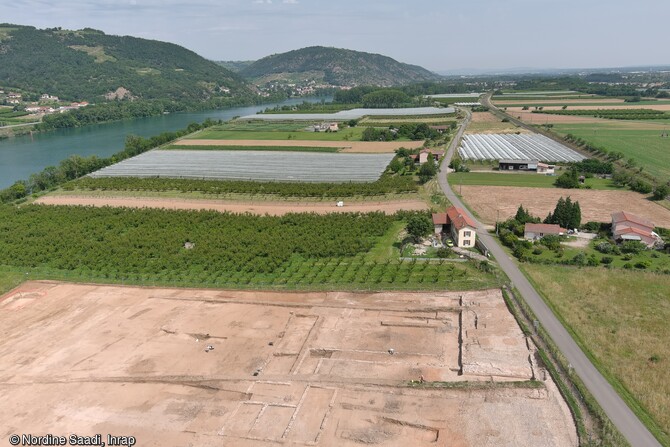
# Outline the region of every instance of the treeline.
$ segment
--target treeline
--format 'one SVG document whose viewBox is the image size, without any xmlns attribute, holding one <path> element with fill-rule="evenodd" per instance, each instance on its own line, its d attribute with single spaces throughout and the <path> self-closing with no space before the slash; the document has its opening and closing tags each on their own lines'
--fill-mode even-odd
<svg viewBox="0 0 670 447">
<path fill-rule="evenodd" d="M 36 125 L 36 131 L 46 131 L 61 128 L 81 127 L 88 125 L 134 118 L 140 118 L 161 115 L 167 113 L 204 110 L 242 106 L 261 102 L 259 98 L 238 97 L 240 98 L 213 98 L 206 101 L 175 101 L 167 99 L 125 101 L 111 101 L 85 107 L 57 114 L 46 115 L 40 124 Z M 272 98 L 263 98 L 262 101 L 270 101 L 282 99 L 284 97 L 276 97 Z"/>
<path fill-rule="evenodd" d="M 22 199 L 32 194 L 51 189 L 82 176 L 167 143 L 191 133 L 222 122 L 208 119 L 201 124 L 191 123 L 184 130 L 173 132 L 167 132 L 148 138 L 130 135 L 126 139 L 124 149 L 108 158 L 100 158 L 96 156 L 84 157 L 73 155 L 62 161 L 56 166 L 48 166 L 40 172 L 32 175 L 27 181 L 23 180 L 18 181 L 8 188 L 0 190 L 0 203 L 7 203 Z"/>
<path fill-rule="evenodd" d="M 632 120 L 668 119 L 670 119 L 670 114 L 664 112 L 659 110 L 647 109 L 608 109 L 586 110 L 538 110 L 533 111 L 532 113 L 539 113 L 557 115 L 582 116 L 590 116 L 607 119 Z"/>
<path fill-rule="evenodd" d="M 195 192 L 214 195 L 237 194 L 264 195 L 271 195 L 286 198 L 296 197 L 315 198 L 344 198 L 360 196 L 379 196 L 391 194 L 403 194 L 416 192 L 419 188 L 411 177 L 396 176 L 384 173 L 376 182 L 360 183 L 319 183 L 285 182 L 265 182 L 218 180 L 177 179 L 161 178 L 135 178 L 129 177 L 117 178 L 98 178 L 84 177 L 63 187 L 68 190 L 133 191 L 149 191 L 153 192 L 172 191 L 183 193 Z"/>
<path fill-rule="evenodd" d="M 362 141 L 389 141 L 396 140 L 400 138 L 407 138 L 414 141 L 424 140 L 436 138 L 440 136 L 438 132 L 425 123 L 404 123 L 396 128 L 391 125 L 388 129 L 372 127 L 367 127 L 363 132 L 361 137 Z"/>
</svg>

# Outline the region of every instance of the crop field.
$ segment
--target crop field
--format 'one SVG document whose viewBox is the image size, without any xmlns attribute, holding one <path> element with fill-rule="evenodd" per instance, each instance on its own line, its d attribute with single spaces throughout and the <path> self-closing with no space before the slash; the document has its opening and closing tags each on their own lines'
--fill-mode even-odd
<svg viewBox="0 0 670 447">
<path fill-rule="evenodd" d="M 577 152 L 542 135 L 534 134 L 521 135 L 511 134 L 470 134 L 464 136 L 459 149 L 459 153 L 462 158 L 467 160 L 508 159 L 525 159 L 554 162 L 568 161 L 579 161 L 585 158 Z"/>
<path fill-rule="evenodd" d="M 670 179 L 670 138 L 660 136 L 670 129 L 670 123 L 664 126 L 657 123 L 649 123 L 645 121 L 635 122 L 608 122 L 600 124 L 555 124 L 553 130 L 560 135 L 571 134 L 584 140 L 595 146 L 605 148 L 609 151 L 617 151 L 623 153 L 626 159 L 633 158 L 644 171 L 662 180 Z"/>
<path fill-rule="evenodd" d="M 63 427 L 77 427 L 77 432 L 133 435 L 139 444 L 174 445 L 265 447 L 278 445 L 337 446 L 383 445 L 389 447 L 449 445 L 466 446 L 513 445 L 522 447 L 551 446 L 577 446 L 578 441 L 571 415 L 556 386 L 541 365 L 527 361 L 536 354 L 506 307 L 500 291 L 414 293 L 290 293 L 218 290 L 121 287 L 34 281 L 0 297 L 0 321 L 5 335 L 0 342 L 0 352 L 6 364 L 0 378 L 2 438 L 12 433 L 62 433 Z"/>
<path fill-rule="evenodd" d="M 338 154 L 259 151 L 249 152 L 239 151 L 153 150 L 123 161 L 90 174 L 93 178 L 116 177 L 161 178 L 214 179 L 266 181 L 309 182 L 368 182 L 377 180 L 393 158 L 393 154 Z"/>
<path fill-rule="evenodd" d="M 0 207 L 0 228 L 7 237 L 0 238 L 0 266 L 0 270 L 18 271 L 46 279 L 63 279 L 91 282 L 119 282 L 149 285 L 171 285 L 205 287 L 335 290 L 437 290 L 474 290 L 496 287 L 500 281 L 496 272 L 484 272 L 475 263 L 421 262 L 402 262 L 391 252 L 384 256 L 372 255 L 378 250 L 385 252 L 397 241 L 399 229 L 407 213 L 389 215 L 379 212 L 372 213 L 288 214 L 280 217 L 224 213 L 216 211 L 173 211 L 154 209 L 66 206 L 28 205 L 20 208 Z M 186 242 L 193 244 L 191 248 L 184 247 Z"/>
<path fill-rule="evenodd" d="M 487 172 L 453 172 L 446 177 L 453 188 L 459 185 L 505 186 L 543 188 L 555 188 L 554 183 L 557 177 L 530 173 Z M 611 180 L 592 178 L 587 178 L 584 186 L 594 189 L 622 189 L 615 186 Z"/>
<path fill-rule="evenodd" d="M 296 145 L 286 146 L 254 145 L 235 145 L 205 144 L 173 144 L 166 147 L 160 148 L 166 150 L 217 150 L 240 151 L 270 151 L 293 152 L 324 152 L 333 153 L 341 151 L 341 147 L 313 146 L 300 146 Z M 199 140 L 183 140 L 187 143 L 197 142 Z M 219 140 L 208 140 L 210 141 L 219 142 Z"/>
<path fill-rule="evenodd" d="M 417 199 L 347 202 L 341 207 L 336 206 L 336 202 L 332 200 L 328 203 L 320 202 L 304 202 L 253 200 L 234 200 L 198 199 L 187 197 L 144 197 L 141 192 L 133 192 L 133 196 L 111 196 L 107 194 L 91 194 L 87 195 L 77 194 L 57 194 L 40 197 L 33 203 L 49 205 L 76 205 L 102 207 L 106 206 L 132 208 L 156 208 L 172 210 L 213 210 L 221 212 L 248 213 L 259 215 L 282 216 L 287 214 L 304 212 L 321 214 L 351 212 L 367 213 L 372 212 L 382 212 L 388 214 L 394 214 L 400 211 L 414 211 L 427 210 L 428 206 L 424 201 Z"/>
<path fill-rule="evenodd" d="M 193 194 L 220 199 L 235 198 L 230 196 L 240 195 L 247 199 L 256 197 L 278 199 L 292 199 L 313 198 L 326 199 L 363 198 L 392 196 L 400 194 L 412 194 L 418 192 L 418 187 L 412 176 L 395 176 L 384 174 L 377 181 L 364 183 L 282 182 L 273 182 L 217 180 L 119 177 L 93 178 L 88 176 L 64 185 L 63 191 L 92 191 L 142 193 L 153 192 L 160 193 Z"/>
<path fill-rule="evenodd" d="M 510 122 L 502 122 L 501 119 L 489 112 L 473 112 L 469 123 L 465 132 L 467 134 L 475 134 L 494 133 L 498 134 L 503 133 L 530 133 L 527 130 L 519 127 Z"/>
<path fill-rule="evenodd" d="M 411 149 L 419 148 L 423 145 L 423 141 L 406 141 L 398 140 L 385 142 L 367 141 L 323 141 L 301 140 L 252 140 L 198 139 L 181 139 L 167 149 L 187 146 L 187 149 L 201 149 L 206 150 L 214 148 L 225 151 L 229 145 L 235 150 L 248 147 L 254 150 L 265 150 L 264 147 L 269 147 L 273 150 L 283 150 L 280 148 L 290 148 L 286 150 L 299 151 L 338 152 L 369 153 L 392 153 L 400 147 Z"/>
<path fill-rule="evenodd" d="M 533 113 L 574 116 L 592 116 L 600 118 L 623 120 L 665 120 L 670 119 L 670 114 L 661 110 L 657 110 L 644 108 L 630 108 L 620 109 L 582 109 L 558 110 L 544 109 L 540 111 L 533 111 Z"/>
<path fill-rule="evenodd" d="M 370 109 L 360 108 L 341 111 L 334 113 L 297 113 L 261 114 L 245 116 L 239 120 L 251 120 L 284 121 L 290 120 L 301 121 L 347 121 L 353 119 L 359 119 L 365 116 L 381 116 L 385 117 L 396 116 L 410 117 L 423 116 L 435 116 L 451 114 L 455 112 L 455 109 L 448 107 L 444 108 L 428 107 L 419 107 L 415 108 L 408 108 Z"/>
<path fill-rule="evenodd" d="M 661 429 L 653 430 L 657 434 L 664 432 L 661 436 L 664 445 L 670 445 L 670 346 L 670 327 L 667 323 L 670 318 L 670 300 L 667 293 L 670 288 L 670 276 L 650 273 L 616 270 L 523 264 L 524 269 L 555 311 L 571 330 L 577 340 L 590 355 L 603 374 L 614 384 L 614 388 L 634 407 L 641 407 L 651 416 L 643 417 L 643 421 L 654 420 Z"/>
<path fill-rule="evenodd" d="M 260 131 L 255 129 L 234 131 L 218 128 L 220 127 L 216 126 L 194 134 L 184 139 L 186 140 L 190 139 L 203 140 L 275 140 L 292 141 L 300 140 L 317 141 L 360 141 L 365 127 L 346 128 L 338 132 L 316 132 L 303 130 L 297 131 L 283 131 L 279 130 L 265 131 Z"/>
<path fill-rule="evenodd" d="M 579 201 L 582 215 L 582 222 L 594 221 L 603 222 L 611 222 L 611 213 L 624 210 L 651 220 L 656 226 L 670 228 L 670 211 L 637 192 L 620 190 L 599 190 L 519 187 L 505 186 L 478 186 L 464 185 L 456 188 L 473 211 L 484 221 L 488 223 L 494 223 L 497 218 L 504 220 L 514 216 L 519 205 L 523 205 L 531 214 L 544 218 L 549 212 L 553 212 L 556 203 L 560 197 L 565 198 L 569 196 L 574 201 Z"/>
</svg>

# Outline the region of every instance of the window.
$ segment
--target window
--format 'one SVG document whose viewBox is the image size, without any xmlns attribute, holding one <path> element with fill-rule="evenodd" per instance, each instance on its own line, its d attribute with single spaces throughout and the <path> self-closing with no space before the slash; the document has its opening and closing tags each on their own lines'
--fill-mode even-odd
<svg viewBox="0 0 670 447">
<path fill-rule="evenodd" d="M 470 244 L 470 240 L 464 240 L 463 243 L 464 246 L 469 246 Z"/>
<path fill-rule="evenodd" d="M 464 237 L 470 237 L 471 235 L 471 231 L 465 231 L 464 233 Z"/>
</svg>

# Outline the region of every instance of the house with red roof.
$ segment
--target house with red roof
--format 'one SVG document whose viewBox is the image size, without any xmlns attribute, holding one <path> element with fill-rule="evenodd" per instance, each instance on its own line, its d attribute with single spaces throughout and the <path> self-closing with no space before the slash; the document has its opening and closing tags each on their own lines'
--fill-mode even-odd
<svg viewBox="0 0 670 447">
<path fill-rule="evenodd" d="M 655 227 L 654 223 L 646 219 L 628 212 L 621 211 L 612 214 L 612 230 L 613 238 L 617 241 L 624 241 L 633 240 L 641 242 L 650 248 L 662 241 L 659 235 L 654 232 Z"/>
<path fill-rule="evenodd" d="M 535 240 L 540 239 L 545 236 L 552 235 L 560 236 L 566 234 L 567 230 L 563 228 L 556 224 L 530 223 L 526 223 L 524 227 L 524 239 L 529 240 Z"/>
<path fill-rule="evenodd" d="M 434 213 L 432 216 L 436 235 L 442 236 L 444 234 L 448 234 L 454 242 L 454 245 L 458 247 L 474 247 L 476 238 L 476 226 L 473 220 L 460 208 L 452 206 L 444 213 Z"/>
</svg>

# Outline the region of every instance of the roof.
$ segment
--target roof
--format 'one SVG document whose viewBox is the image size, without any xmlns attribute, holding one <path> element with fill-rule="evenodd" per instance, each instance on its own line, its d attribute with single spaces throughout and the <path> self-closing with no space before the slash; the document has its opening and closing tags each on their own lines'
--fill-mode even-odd
<svg viewBox="0 0 670 447">
<path fill-rule="evenodd" d="M 472 228 L 476 228 L 475 222 L 460 208 L 453 206 L 448 208 L 446 213 L 451 224 L 457 229 L 463 228 L 467 226 Z"/>
<path fill-rule="evenodd" d="M 499 163 L 518 164 L 537 164 L 538 160 L 518 159 L 501 159 L 500 158 Z"/>
<path fill-rule="evenodd" d="M 526 223 L 524 227 L 524 232 L 540 233 L 547 234 L 558 234 L 565 233 L 567 230 L 563 228 L 556 224 Z"/>
<path fill-rule="evenodd" d="M 428 149 L 424 149 L 419 152 L 421 153 L 431 153 L 435 155 L 443 155 L 444 153 L 443 151 Z"/>
<path fill-rule="evenodd" d="M 434 225 L 444 225 L 448 223 L 447 218 L 447 213 L 432 213 L 432 218 Z"/>
<path fill-rule="evenodd" d="M 612 220 L 614 224 L 618 224 L 626 222 L 630 222 L 645 227 L 649 228 L 650 233 L 655 227 L 654 223 L 648 220 L 641 217 L 624 211 L 619 211 L 621 212 L 612 213 Z"/>
</svg>

